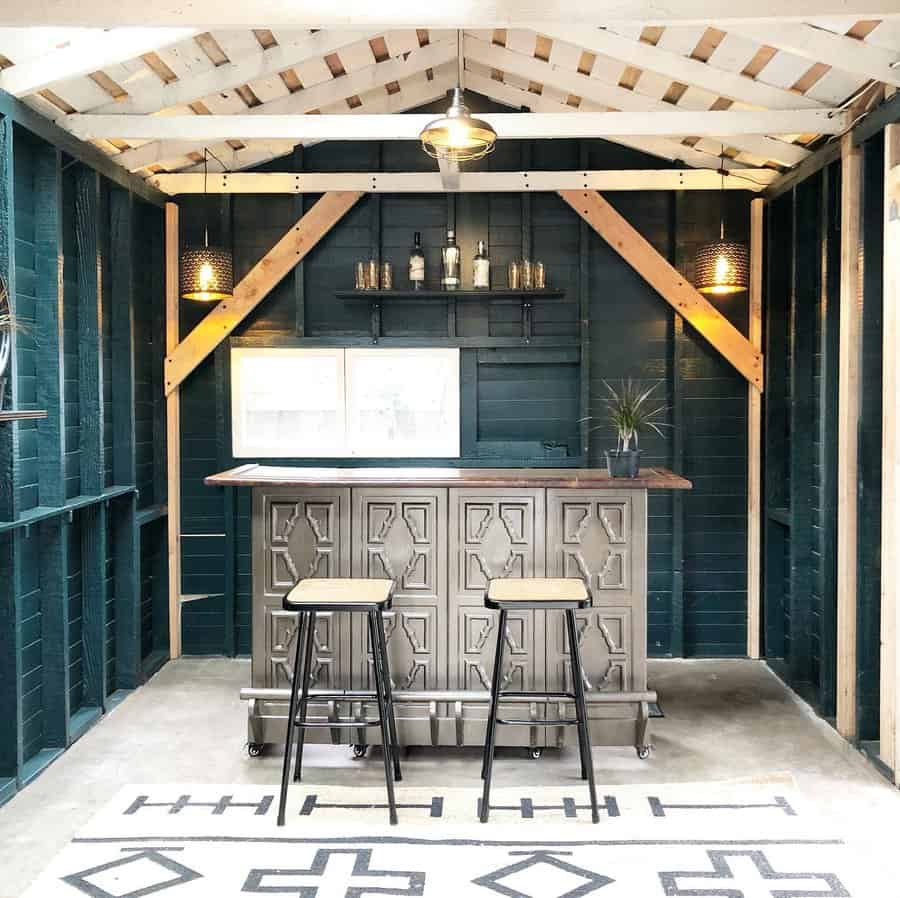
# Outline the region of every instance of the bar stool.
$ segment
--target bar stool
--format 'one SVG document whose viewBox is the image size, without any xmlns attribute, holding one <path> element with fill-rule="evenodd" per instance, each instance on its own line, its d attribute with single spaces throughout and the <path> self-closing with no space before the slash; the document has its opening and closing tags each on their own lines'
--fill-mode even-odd
<svg viewBox="0 0 900 898">
<path fill-rule="evenodd" d="M 490 806 L 490 791 L 497 725 L 531 726 L 538 725 L 577 725 L 581 763 L 581 775 L 588 783 L 593 822 L 598 823 L 599 817 L 587 718 L 581 657 L 574 610 L 590 607 L 591 599 L 583 581 L 575 578 L 539 578 L 513 579 L 490 580 L 484 599 L 486 608 L 500 611 L 492 682 L 491 701 L 486 734 L 482 770 L 484 784 L 479 818 L 483 824 L 488 821 Z M 565 612 L 574 692 L 541 692 L 502 691 L 501 686 L 507 617 L 509 610 L 556 610 Z M 500 699 L 513 697 L 539 699 L 567 699 L 574 702 L 577 716 L 573 719 L 544 720 L 524 719 L 497 719 Z"/>
<path fill-rule="evenodd" d="M 283 599 L 283 610 L 299 613 L 298 632 L 290 696 L 278 818 L 279 827 L 284 824 L 294 731 L 297 730 L 297 754 L 293 780 L 300 781 L 305 730 L 311 728 L 340 729 L 356 729 L 380 726 L 381 730 L 390 823 L 397 824 L 394 783 L 401 780 L 399 752 L 382 612 L 391 607 L 393 581 L 385 579 L 310 578 L 299 581 Z M 380 715 L 377 720 L 327 721 L 306 721 L 316 616 L 320 612 L 367 613 L 374 665 L 375 691 L 368 693 L 354 693 L 354 698 L 377 697 Z"/>
</svg>

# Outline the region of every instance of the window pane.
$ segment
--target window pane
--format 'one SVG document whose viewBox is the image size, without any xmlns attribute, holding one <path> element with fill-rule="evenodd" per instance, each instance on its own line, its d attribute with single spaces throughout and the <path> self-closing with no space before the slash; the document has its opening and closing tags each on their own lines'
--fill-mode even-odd
<svg viewBox="0 0 900 898">
<path fill-rule="evenodd" d="M 235 457 L 309 457 L 346 455 L 343 367 L 343 350 L 325 349 L 233 349 L 232 354 L 232 403 L 233 453 Z"/>
<path fill-rule="evenodd" d="M 390 457 L 459 457 L 459 351 L 455 349 L 347 349 L 348 437 L 351 454 L 357 456 Z"/>
</svg>

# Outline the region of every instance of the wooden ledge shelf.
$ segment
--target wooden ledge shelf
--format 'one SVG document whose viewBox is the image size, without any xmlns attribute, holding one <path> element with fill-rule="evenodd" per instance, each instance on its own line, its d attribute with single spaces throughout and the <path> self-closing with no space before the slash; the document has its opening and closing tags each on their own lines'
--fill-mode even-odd
<svg viewBox="0 0 900 898">
<path fill-rule="evenodd" d="M 0 411 L 0 423 L 22 420 L 33 420 L 46 418 L 49 413 L 45 410 L 21 410 L 17 411 L 9 410 Z"/>
<path fill-rule="evenodd" d="M 448 310 L 448 337 L 455 336 L 457 331 L 456 320 L 456 310 L 458 302 L 484 301 L 494 303 L 517 304 L 522 308 L 522 338 L 527 345 L 532 339 L 532 309 L 535 300 L 560 299 L 565 296 L 565 291 L 559 288 L 549 288 L 538 290 L 515 290 L 507 288 L 487 289 L 467 289 L 451 290 L 432 288 L 426 288 L 419 290 L 408 289 L 396 290 L 346 290 L 336 291 L 335 296 L 339 299 L 369 303 L 371 310 L 371 322 L 370 327 L 372 343 L 378 343 L 381 338 L 381 307 L 385 301 L 418 302 L 446 301 Z"/>
<path fill-rule="evenodd" d="M 467 289 L 451 290 L 432 288 L 425 288 L 418 290 L 409 289 L 381 290 L 344 290 L 335 292 L 338 298 L 376 303 L 383 300 L 418 301 L 441 300 L 507 302 L 518 303 L 536 299 L 559 299 L 565 296 L 565 291 L 558 288 L 549 288 L 538 290 L 514 290 L 506 288 L 484 289 Z"/>
</svg>

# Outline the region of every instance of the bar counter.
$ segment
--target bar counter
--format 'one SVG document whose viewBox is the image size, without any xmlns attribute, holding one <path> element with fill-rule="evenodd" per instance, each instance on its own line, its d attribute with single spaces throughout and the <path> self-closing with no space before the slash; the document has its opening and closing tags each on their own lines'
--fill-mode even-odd
<svg viewBox="0 0 900 898">
<path fill-rule="evenodd" d="M 302 468 L 248 464 L 205 478 L 207 486 L 252 487 L 252 683 L 241 694 L 249 703 L 250 754 L 282 739 L 297 619 L 282 609 L 282 596 L 301 577 L 387 577 L 396 581 L 393 608 L 385 617 L 400 740 L 407 745 L 482 745 L 497 615 L 482 606 L 487 580 L 498 577 L 574 576 L 583 578 L 591 588 L 592 608 L 578 614 L 593 745 L 633 745 L 641 758 L 649 754 L 649 706 L 657 697 L 646 686 L 647 491 L 691 489 L 691 482 L 663 468 L 645 468 L 636 479 L 612 479 L 601 469 L 383 468 Z M 320 720 L 377 715 L 377 709 L 354 694 L 369 688 L 371 657 L 364 620 L 337 613 L 317 619 L 312 710 Z M 543 611 L 510 613 L 504 689 L 570 691 L 570 672 L 562 615 Z M 566 727 L 538 724 L 529 728 L 501 728 L 501 744 L 527 745 L 534 754 L 565 739 Z M 538 721 L 572 716 L 563 701 L 525 700 L 528 715 Z M 340 743 L 348 730 L 310 730 L 307 737 Z M 374 730 L 359 730 L 354 745 L 376 740 Z"/>
</svg>

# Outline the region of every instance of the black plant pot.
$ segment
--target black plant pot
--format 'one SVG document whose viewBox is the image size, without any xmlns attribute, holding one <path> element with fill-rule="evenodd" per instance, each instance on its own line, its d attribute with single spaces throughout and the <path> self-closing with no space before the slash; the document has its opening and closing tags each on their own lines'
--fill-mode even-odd
<svg viewBox="0 0 900 898">
<path fill-rule="evenodd" d="M 641 450 L 606 450 L 605 454 L 608 472 L 611 478 L 634 478 L 638 476 L 640 469 L 640 462 Z"/>
</svg>

